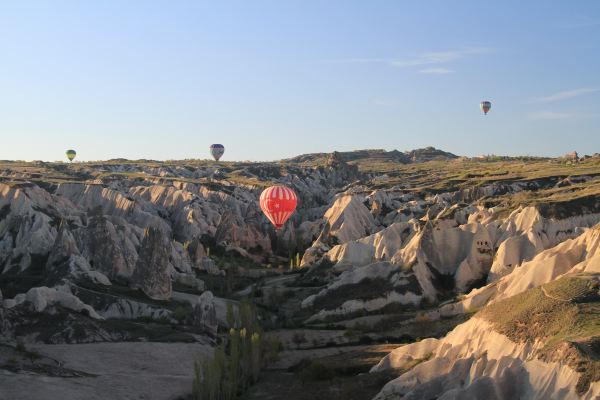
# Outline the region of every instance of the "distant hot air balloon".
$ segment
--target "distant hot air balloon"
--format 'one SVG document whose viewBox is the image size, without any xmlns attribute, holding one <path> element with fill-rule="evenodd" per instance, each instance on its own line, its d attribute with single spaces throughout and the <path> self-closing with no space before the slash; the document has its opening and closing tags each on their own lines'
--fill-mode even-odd
<svg viewBox="0 0 600 400">
<path fill-rule="evenodd" d="M 71 149 L 70 149 L 66 151 L 66 155 L 70 162 L 74 161 L 73 160 L 76 156 L 76 151 Z"/>
<path fill-rule="evenodd" d="M 225 148 L 222 144 L 212 144 L 210 147 L 210 151 L 215 160 L 218 161 L 222 156 L 224 154 Z"/>
<path fill-rule="evenodd" d="M 260 206 L 263 211 L 270 221 L 274 224 L 278 231 L 293 213 L 297 204 L 297 197 L 294 191 L 286 186 L 277 185 L 268 188 L 263 191 L 260 197 Z"/>
<path fill-rule="evenodd" d="M 483 101 L 480 103 L 480 107 L 482 111 L 483 111 L 486 116 L 487 114 L 491 108 L 492 105 L 491 102 L 487 101 Z"/>
</svg>

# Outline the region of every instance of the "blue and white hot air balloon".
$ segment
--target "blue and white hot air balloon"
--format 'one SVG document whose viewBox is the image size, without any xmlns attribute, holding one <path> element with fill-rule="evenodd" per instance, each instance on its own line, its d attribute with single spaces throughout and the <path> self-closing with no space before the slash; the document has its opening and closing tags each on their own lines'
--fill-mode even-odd
<svg viewBox="0 0 600 400">
<path fill-rule="evenodd" d="M 217 161 L 223 156 L 225 149 L 225 147 L 221 144 L 212 144 L 210 147 L 210 152 L 214 159 Z"/>
<path fill-rule="evenodd" d="M 491 108 L 492 105 L 491 102 L 487 101 L 483 101 L 480 103 L 480 107 L 482 111 L 483 111 L 486 116 L 487 114 Z"/>
</svg>

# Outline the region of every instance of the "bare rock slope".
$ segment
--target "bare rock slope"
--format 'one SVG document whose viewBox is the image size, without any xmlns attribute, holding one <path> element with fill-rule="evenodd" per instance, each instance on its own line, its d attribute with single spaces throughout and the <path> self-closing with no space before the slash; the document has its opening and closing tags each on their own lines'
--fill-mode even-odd
<svg viewBox="0 0 600 400">
<path fill-rule="evenodd" d="M 548 284 L 495 303 L 485 308 L 466 323 L 459 326 L 441 340 L 429 339 L 394 350 L 374 368 L 373 372 L 391 368 L 401 369 L 412 363 L 417 365 L 384 387 L 377 399 L 411 399 L 434 398 L 442 399 L 475 398 L 505 399 L 516 398 L 539 399 L 595 399 L 600 393 L 597 346 L 598 335 L 597 314 L 600 304 L 598 275 L 577 275 L 564 277 Z"/>
</svg>

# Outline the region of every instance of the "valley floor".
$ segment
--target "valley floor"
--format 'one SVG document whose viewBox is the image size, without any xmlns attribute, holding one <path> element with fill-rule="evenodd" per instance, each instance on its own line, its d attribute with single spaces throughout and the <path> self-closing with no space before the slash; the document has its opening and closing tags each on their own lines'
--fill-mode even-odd
<svg viewBox="0 0 600 400">
<path fill-rule="evenodd" d="M 194 343 L 121 342 L 109 343 L 47 345 L 40 344 L 28 346 L 26 351 L 19 352 L 9 346 L 0 348 L 0 400 L 40 400 L 53 399 L 70 400 L 89 399 L 94 400 L 117 399 L 160 400 L 188 398 L 191 387 L 194 361 L 210 350 L 210 346 Z M 323 399 L 370 399 L 377 394 L 386 383 L 397 375 L 397 370 L 368 375 L 369 369 L 392 350 L 398 348 L 399 344 L 381 344 L 357 346 L 342 345 L 333 347 L 290 349 L 282 351 L 278 360 L 261 373 L 260 381 L 242 398 L 247 400 L 260 399 L 314 400 Z M 336 331 L 317 331 L 318 336 L 337 337 Z M 296 331 L 286 331 L 283 336 L 292 334 Z M 302 334 L 307 330 L 297 330 Z"/>
<path fill-rule="evenodd" d="M 118 343 L 71 344 L 65 345 L 32 345 L 28 350 L 39 359 L 38 365 L 48 365 L 43 373 L 36 371 L 14 373 L 7 369 L 0 369 L 0 400 L 45 400 L 50 399 L 73 400 L 127 399 L 148 400 L 163 400 L 176 398 L 190 392 L 194 361 L 211 348 L 207 345 L 188 343 L 159 343 L 128 342 Z M 18 361 L 15 355 L 8 354 L 0 351 L 0 360 L 5 363 Z"/>
<path fill-rule="evenodd" d="M 320 349 L 293 350 L 282 353 L 282 359 L 262 374 L 261 379 L 242 399 L 247 400 L 323 400 L 328 399 L 361 400 L 373 398 L 387 382 L 397 376 L 397 371 L 387 371 L 382 373 L 368 374 L 369 369 L 383 357 L 399 346 L 392 344 L 384 345 L 360 346 L 350 346 Z"/>
</svg>

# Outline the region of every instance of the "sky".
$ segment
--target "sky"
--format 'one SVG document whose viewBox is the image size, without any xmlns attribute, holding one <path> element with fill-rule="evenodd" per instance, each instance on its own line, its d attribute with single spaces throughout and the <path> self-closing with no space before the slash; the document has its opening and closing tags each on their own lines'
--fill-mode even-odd
<svg viewBox="0 0 600 400">
<path fill-rule="evenodd" d="M 225 1 L 14 1 L 0 0 L 0 159 L 60 160 L 68 147 L 78 150 L 78 160 L 207 158 L 210 143 L 224 143 L 226 150 L 223 160 L 274 160 L 306 153 L 378 148 L 403 150 L 431 146 L 469 157 L 484 154 L 557 156 L 576 149 L 581 154 L 600 152 L 600 1 L 384 1 L 321 0 Z M 492 101 L 492 110 L 485 117 L 478 108 L 481 100 Z"/>
</svg>

